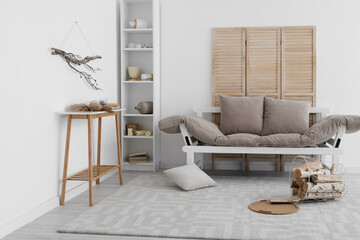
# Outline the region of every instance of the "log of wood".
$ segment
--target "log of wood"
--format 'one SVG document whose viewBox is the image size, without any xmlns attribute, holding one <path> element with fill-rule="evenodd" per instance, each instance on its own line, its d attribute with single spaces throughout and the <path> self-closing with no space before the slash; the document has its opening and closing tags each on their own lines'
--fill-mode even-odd
<svg viewBox="0 0 360 240">
<path fill-rule="evenodd" d="M 303 164 L 292 169 L 293 173 L 296 169 L 322 169 L 323 167 L 323 166 L 320 161 L 321 160 L 315 160 L 317 161 L 304 163 Z"/>
<path fill-rule="evenodd" d="M 344 182 L 325 183 L 316 183 L 308 182 L 303 184 L 303 191 L 309 193 L 326 193 L 339 192 L 343 192 L 345 188 L 345 186 Z"/>
<path fill-rule="evenodd" d="M 333 192 L 331 193 L 306 193 L 304 197 L 303 198 L 304 200 L 313 199 L 331 199 L 340 198 L 342 197 L 342 193 L 340 192 Z"/>
<path fill-rule="evenodd" d="M 304 192 L 303 189 L 303 185 L 301 185 L 299 186 L 298 195 L 302 195 L 300 194 Z"/>
<path fill-rule="evenodd" d="M 293 173 L 295 178 L 307 178 L 313 175 L 330 175 L 330 170 L 328 169 L 295 169 Z"/>
<path fill-rule="evenodd" d="M 293 188 L 299 188 L 299 186 L 296 181 L 297 180 L 292 180 L 291 185 L 290 187 Z"/>
<path fill-rule="evenodd" d="M 300 186 L 304 184 L 306 182 L 307 182 L 308 179 L 307 178 L 301 179 L 303 178 L 297 178 L 296 181 L 296 183 Z"/>
<path fill-rule="evenodd" d="M 296 196 L 299 195 L 299 188 L 292 188 L 292 196 Z"/>
<path fill-rule="evenodd" d="M 312 182 L 319 183 L 336 182 L 342 181 L 340 180 L 342 179 L 341 175 L 315 175 L 311 176 L 311 178 Z"/>
</svg>

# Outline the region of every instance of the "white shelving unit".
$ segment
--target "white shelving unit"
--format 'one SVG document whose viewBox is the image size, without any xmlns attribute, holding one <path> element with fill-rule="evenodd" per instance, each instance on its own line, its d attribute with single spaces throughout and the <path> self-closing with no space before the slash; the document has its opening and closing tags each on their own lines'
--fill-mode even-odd
<svg viewBox="0 0 360 240">
<path fill-rule="evenodd" d="M 160 134 L 157 126 L 160 116 L 160 6 L 158 0 L 120 0 L 120 41 L 121 85 L 121 107 L 127 109 L 122 115 L 121 128 L 122 148 L 123 152 L 122 156 L 123 170 L 154 171 L 159 167 L 160 157 Z M 153 81 L 128 81 L 129 77 L 127 69 L 130 66 L 136 66 L 140 67 L 140 73 L 149 73 L 153 74 Z M 153 136 L 125 136 L 126 124 L 139 124 L 139 129 L 150 130 L 153 132 Z M 130 164 L 128 161 L 128 155 L 132 153 L 139 153 L 142 152 L 148 152 L 149 162 L 145 163 Z M 153 101 L 153 114 L 141 114 L 134 108 L 142 101 Z M 132 29 L 128 23 L 136 18 L 146 20 L 148 25 L 146 29 Z M 139 43 L 153 46 L 153 48 L 128 48 L 128 43 Z"/>
</svg>

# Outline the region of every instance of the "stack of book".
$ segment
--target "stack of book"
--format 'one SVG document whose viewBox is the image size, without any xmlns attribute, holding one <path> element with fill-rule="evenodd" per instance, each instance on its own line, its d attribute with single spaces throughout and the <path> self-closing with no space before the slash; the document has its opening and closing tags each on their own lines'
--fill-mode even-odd
<svg viewBox="0 0 360 240">
<path fill-rule="evenodd" d="M 147 154 L 146 152 L 142 152 L 142 153 L 129 154 L 129 163 L 147 163 L 148 161 Z"/>
</svg>

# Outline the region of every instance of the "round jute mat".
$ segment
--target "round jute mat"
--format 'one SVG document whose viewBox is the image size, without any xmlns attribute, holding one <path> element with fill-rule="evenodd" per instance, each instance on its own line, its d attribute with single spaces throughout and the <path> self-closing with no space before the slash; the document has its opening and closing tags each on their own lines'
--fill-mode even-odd
<svg viewBox="0 0 360 240">
<path fill-rule="evenodd" d="M 267 200 L 263 200 L 255 202 L 254 202 L 249 205 L 249 209 L 255 212 L 262 213 L 262 214 L 281 215 L 290 214 L 295 213 L 299 211 L 299 207 L 295 204 L 291 203 L 271 203 Z"/>
</svg>

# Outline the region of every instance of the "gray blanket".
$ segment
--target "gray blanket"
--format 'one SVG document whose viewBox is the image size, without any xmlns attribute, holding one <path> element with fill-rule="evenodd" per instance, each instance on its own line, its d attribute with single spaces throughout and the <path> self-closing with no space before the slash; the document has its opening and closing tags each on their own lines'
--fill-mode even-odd
<svg viewBox="0 0 360 240">
<path fill-rule="evenodd" d="M 222 133 L 217 125 L 205 119 L 193 116 L 175 115 L 159 121 L 159 129 L 167 133 L 180 133 L 179 124 L 184 123 L 189 133 L 197 139 L 204 143 L 212 145 L 227 146 L 271 147 L 297 147 L 314 146 L 328 140 L 336 134 L 341 125 L 346 126 L 346 133 L 352 133 L 360 130 L 360 116 L 348 115 L 332 115 L 318 122 L 311 127 L 302 135 L 294 133 L 288 134 L 278 134 L 263 136 L 245 133 L 241 133 L 226 135 Z"/>
</svg>

